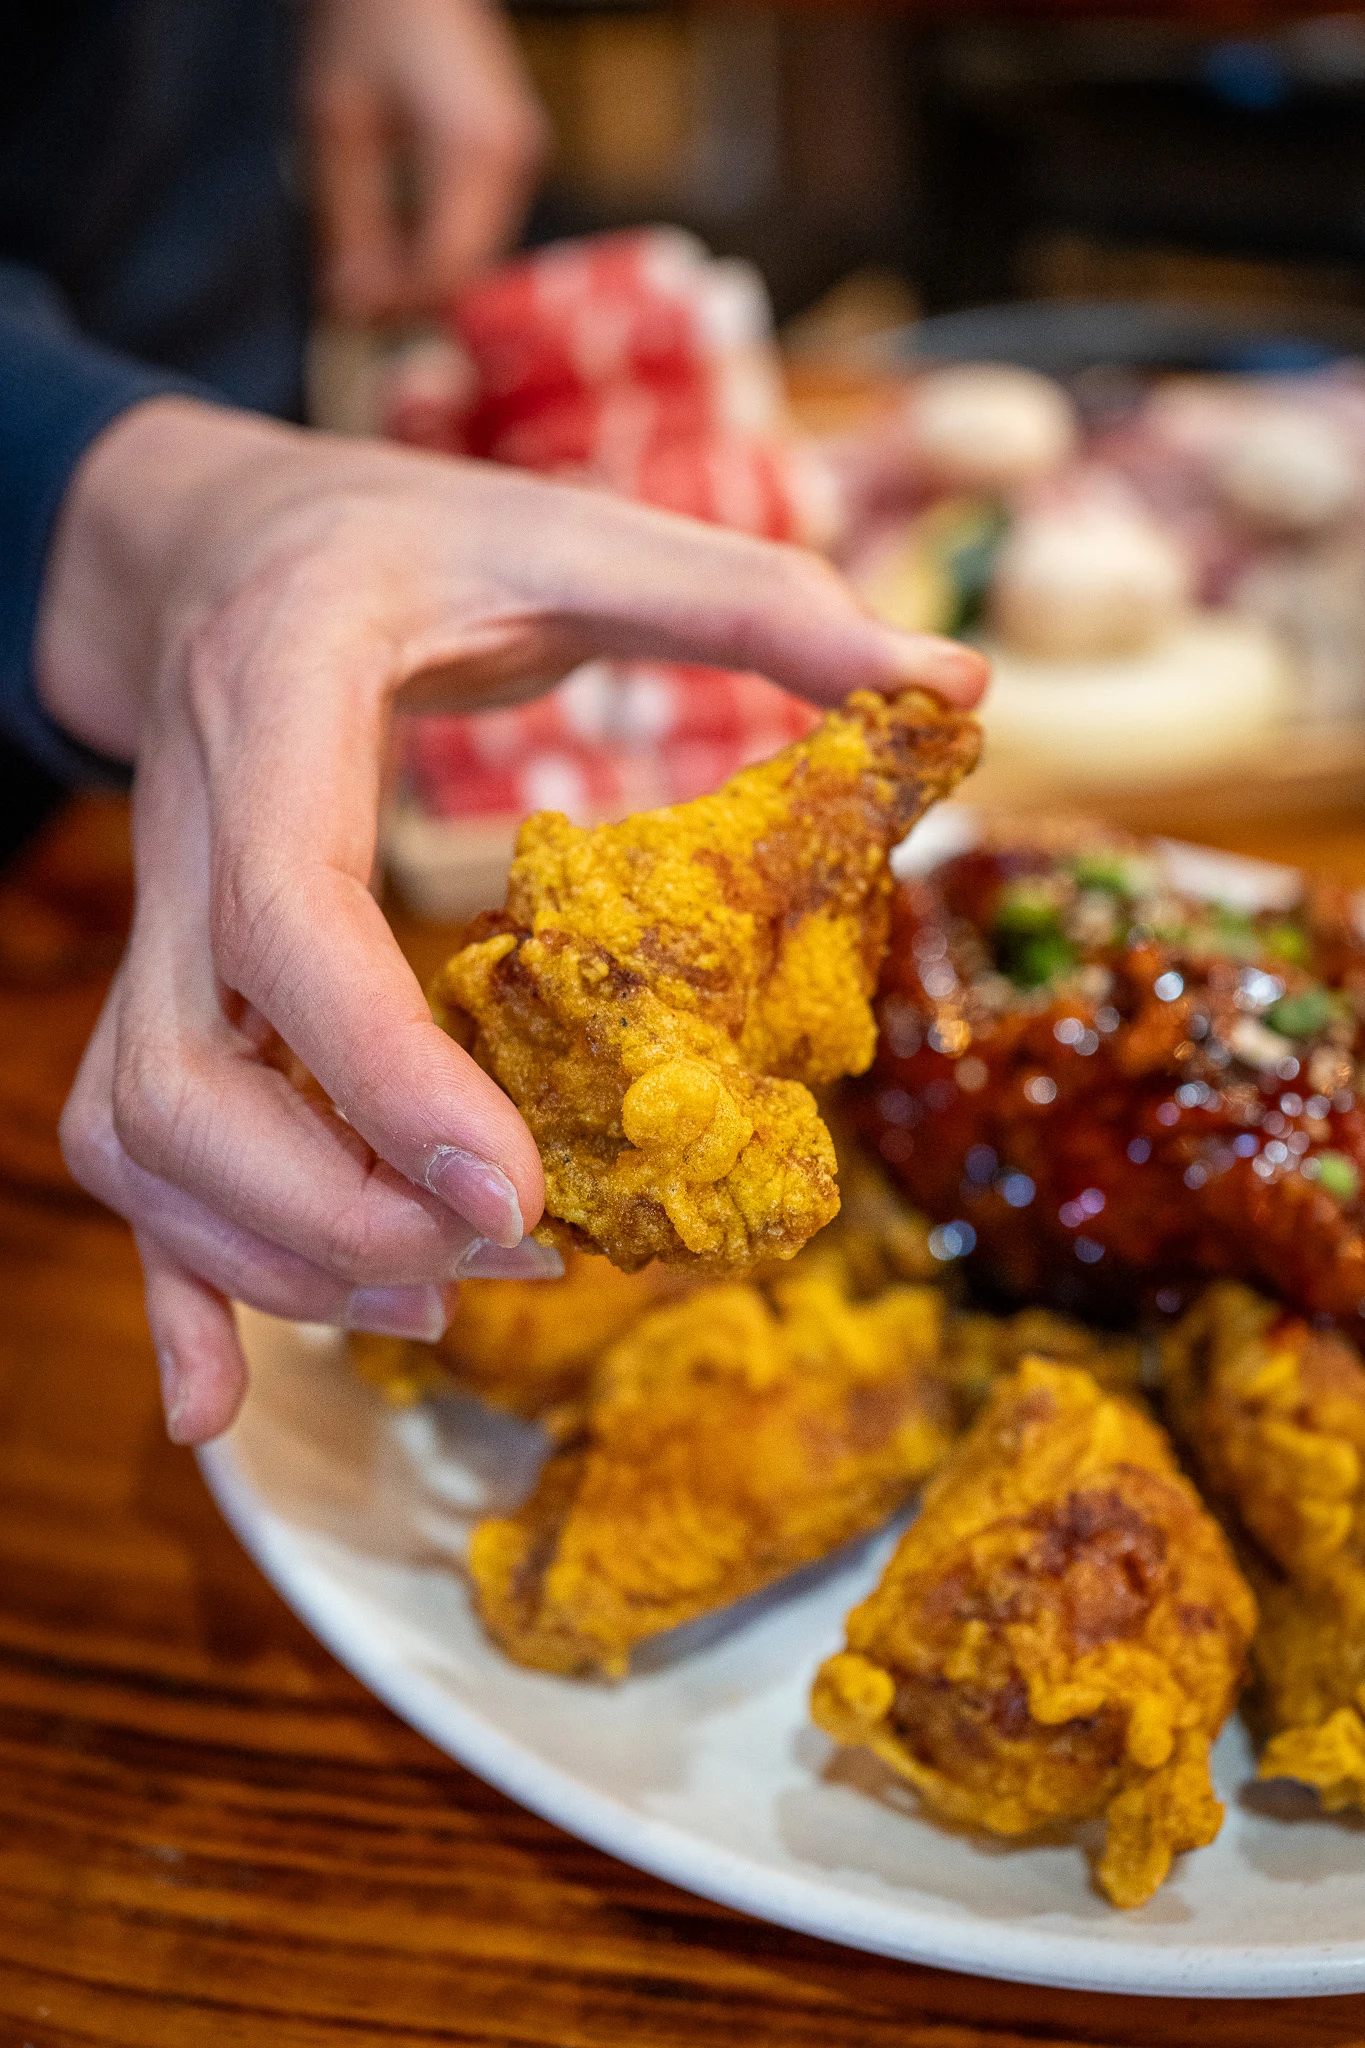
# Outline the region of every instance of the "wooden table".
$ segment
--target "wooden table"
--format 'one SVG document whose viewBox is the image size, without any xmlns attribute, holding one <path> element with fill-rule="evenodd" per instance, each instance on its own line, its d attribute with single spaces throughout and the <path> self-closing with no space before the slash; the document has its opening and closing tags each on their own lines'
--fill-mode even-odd
<svg viewBox="0 0 1365 2048">
<path fill-rule="evenodd" d="M 1365 2041 L 1365 1997 L 1250 2005 L 1086 1996 L 998 1984 L 882 1961 L 756 1923 L 636 1873 L 524 1812 L 444 1758 L 372 1698 L 309 1635 L 234 1543 L 186 1454 L 163 1437 L 133 1252 L 124 1228 L 80 1198 L 64 1179 L 51 1128 L 97 1003 L 126 899 L 120 813 L 95 804 L 70 818 L 23 877 L 0 890 L 0 2048 L 409 2048 L 438 2043 L 483 2048 L 687 2048 L 744 2041 L 756 2048 L 975 2048 L 975 2044 L 1190 2044 L 1208 2048 L 1326 2048 Z M 1337 868 L 1365 884 L 1365 824 L 1341 816 L 1227 828 L 1225 844 Z M 441 935 L 407 927 L 403 939 L 430 959 Z"/>
</svg>

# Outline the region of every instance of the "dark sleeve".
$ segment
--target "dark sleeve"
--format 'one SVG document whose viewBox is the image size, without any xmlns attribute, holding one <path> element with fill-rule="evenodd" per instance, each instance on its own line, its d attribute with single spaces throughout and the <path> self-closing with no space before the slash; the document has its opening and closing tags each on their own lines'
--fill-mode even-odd
<svg viewBox="0 0 1365 2048">
<path fill-rule="evenodd" d="M 93 439 L 130 405 L 168 392 L 212 396 L 186 379 L 152 369 L 86 339 L 72 323 L 58 290 L 39 272 L 0 261 L 0 730 L 63 782 L 107 782 L 120 780 L 126 771 L 72 740 L 42 709 L 36 693 L 33 646 L 40 589 L 56 517 L 72 471 Z"/>
</svg>

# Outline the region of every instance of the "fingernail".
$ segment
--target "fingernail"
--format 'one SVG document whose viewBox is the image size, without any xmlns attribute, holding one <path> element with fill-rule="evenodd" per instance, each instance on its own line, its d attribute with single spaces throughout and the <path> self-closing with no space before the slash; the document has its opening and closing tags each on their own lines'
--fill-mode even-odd
<svg viewBox="0 0 1365 2048">
<path fill-rule="evenodd" d="M 988 659 L 979 650 L 940 636 L 899 635 L 895 636 L 900 667 L 908 680 L 932 688 L 936 683 L 955 690 L 973 689 L 979 693 L 989 678 L 990 666 Z"/>
<path fill-rule="evenodd" d="M 508 1176 L 492 1163 L 452 1146 L 439 1146 L 433 1151 L 424 1175 L 428 1188 L 487 1239 L 504 1248 L 518 1247 L 524 1236 L 524 1225 L 516 1188 Z"/>
<path fill-rule="evenodd" d="M 449 1319 L 443 1292 L 438 1287 L 377 1287 L 356 1288 L 348 1298 L 343 1320 L 345 1328 L 433 1342 L 443 1334 Z"/>
<path fill-rule="evenodd" d="M 533 1238 L 527 1237 L 514 1247 L 504 1247 L 485 1238 L 477 1238 L 461 1253 L 451 1276 L 456 1279 L 557 1279 L 564 1275 L 564 1263 L 556 1247 L 543 1245 Z"/>
<path fill-rule="evenodd" d="M 161 1349 L 156 1353 L 167 1434 L 171 1442 L 179 1444 L 186 1440 L 184 1430 L 187 1393 L 183 1374 L 173 1353 L 168 1349 Z"/>
</svg>

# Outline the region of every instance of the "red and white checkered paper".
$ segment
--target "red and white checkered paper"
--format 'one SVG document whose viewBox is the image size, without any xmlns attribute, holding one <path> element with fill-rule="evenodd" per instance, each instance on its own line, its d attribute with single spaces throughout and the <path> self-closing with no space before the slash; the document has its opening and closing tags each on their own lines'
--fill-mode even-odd
<svg viewBox="0 0 1365 2048">
<path fill-rule="evenodd" d="M 653 229 L 562 244 L 511 263 L 460 294 L 450 308 L 447 339 L 427 342 L 398 363 L 387 395 L 385 428 L 397 439 L 443 452 L 476 455 L 579 482 L 758 536 L 786 540 L 810 539 L 820 481 L 785 426 L 768 306 L 757 276 L 741 266 L 712 262 L 699 242 L 677 230 Z M 529 705 L 496 712 L 409 720 L 404 759 L 409 790 L 424 812 L 439 819 L 499 819 L 550 807 L 585 823 L 698 796 L 810 729 L 819 714 L 760 677 L 686 664 L 600 661 L 580 669 L 556 690 Z"/>
</svg>

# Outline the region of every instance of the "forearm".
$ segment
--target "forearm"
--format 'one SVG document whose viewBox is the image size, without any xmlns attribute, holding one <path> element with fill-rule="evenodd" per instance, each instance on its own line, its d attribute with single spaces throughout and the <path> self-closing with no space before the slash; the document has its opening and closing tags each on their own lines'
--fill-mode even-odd
<svg viewBox="0 0 1365 2048">
<path fill-rule="evenodd" d="M 304 439 L 300 431 L 254 415 L 179 395 L 152 396 L 120 412 L 88 445 L 71 475 L 56 517 L 38 604 L 33 656 L 38 702 L 56 725 L 96 752 L 121 760 L 133 760 L 149 694 L 172 628 L 178 598 L 186 608 L 195 600 L 180 590 L 179 567 L 195 549 L 206 517 L 240 491 L 251 472 Z"/>
</svg>

